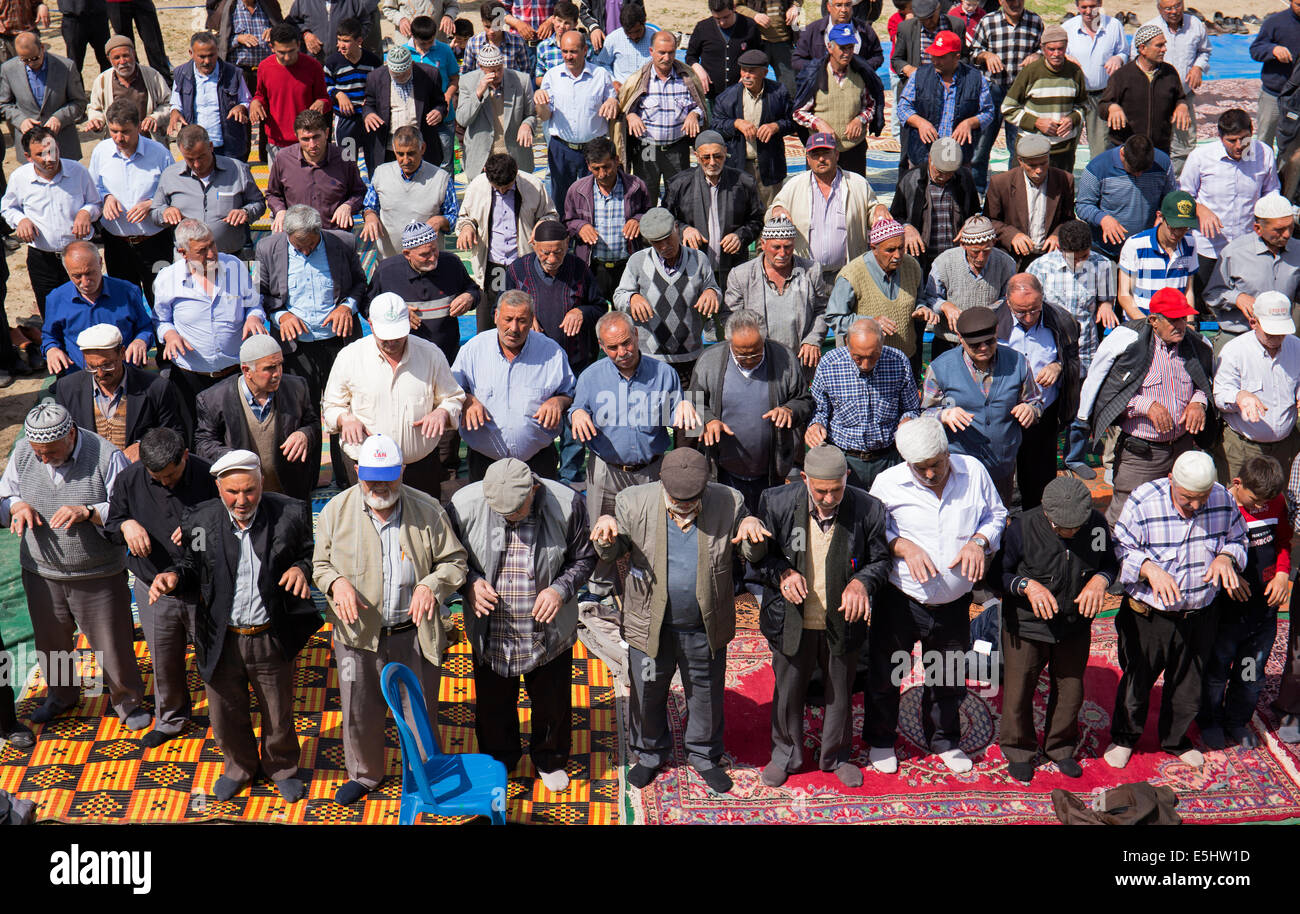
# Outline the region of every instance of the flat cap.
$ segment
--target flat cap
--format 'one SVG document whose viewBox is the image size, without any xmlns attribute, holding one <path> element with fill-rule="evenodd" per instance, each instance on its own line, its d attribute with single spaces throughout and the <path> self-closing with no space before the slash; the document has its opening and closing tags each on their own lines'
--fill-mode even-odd
<svg viewBox="0 0 1300 914">
<path fill-rule="evenodd" d="M 640 227 L 642 237 L 649 242 L 658 241 L 668 237 L 671 233 L 675 225 L 675 220 L 671 212 L 665 208 L 656 206 L 648 210 L 641 218 Z"/>
<path fill-rule="evenodd" d="M 70 434 L 74 426 L 71 416 L 65 407 L 53 401 L 47 401 L 39 404 L 29 411 L 24 420 L 24 433 L 30 443 L 51 443 L 59 440 Z"/>
<path fill-rule="evenodd" d="M 404 73 L 412 68 L 412 56 L 409 48 L 403 45 L 395 45 L 389 51 L 385 61 L 390 73 Z"/>
<path fill-rule="evenodd" d="M 236 449 L 227 452 L 211 464 L 210 473 L 214 478 L 219 478 L 226 474 L 233 472 L 247 472 L 261 469 L 260 460 L 257 454 L 251 451 L 242 449 Z"/>
<path fill-rule="evenodd" d="M 1092 494 L 1086 485 L 1075 476 L 1058 476 L 1050 482 L 1044 490 L 1041 501 L 1045 513 L 1055 525 L 1065 528 L 1080 528 L 1088 519 L 1093 507 Z"/>
<path fill-rule="evenodd" d="M 707 129 L 700 132 L 695 139 L 693 148 L 697 150 L 706 145 L 717 145 L 725 147 L 726 141 L 718 131 Z"/>
<path fill-rule="evenodd" d="M 126 47 L 130 48 L 134 51 L 134 41 L 124 35 L 116 35 L 108 40 L 104 48 L 104 53 L 106 54 L 119 47 Z"/>
<path fill-rule="evenodd" d="M 738 63 L 740 67 L 749 68 L 761 68 L 766 69 L 769 65 L 769 59 L 764 51 L 756 49 L 751 49 L 742 53 L 738 59 Z"/>
<path fill-rule="evenodd" d="M 489 466 L 485 473 L 482 484 L 484 499 L 491 509 L 502 516 L 513 514 L 522 507 L 534 485 L 533 474 L 527 464 L 515 458 L 505 458 L 496 461 Z"/>
<path fill-rule="evenodd" d="M 939 4 L 938 0 L 914 0 L 911 7 L 912 15 L 918 19 L 925 19 L 934 14 L 939 8 Z"/>
<path fill-rule="evenodd" d="M 678 448 L 669 452 L 662 460 L 660 472 L 660 480 L 666 493 L 675 500 L 688 501 L 693 500 L 701 495 L 705 489 L 709 478 L 708 461 L 701 452 L 690 448 Z"/>
<path fill-rule="evenodd" d="M 932 145 L 929 159 L 940 172 L 953 173 L 959 169 L 962 163 L 963 156 L 961 148 L 957 141 L 950 136 L 938 138 Z"/>
<path fill-rule="evenodd" d="M 123 337 L 119 328 L 112 324 L 100 323 L 91 326 L 80 332 L 76 339 L 76 345 L 81 351 L 92 350 L 109 350 L 119 348 L 123 343 Z"/>
<path fill-rule="evenodd" d="M 957 330 L 960 336 L 967 342 L 976 343 L 996 338 L 997 317 L 992 309 L 981 306 L 976 306 L 963 311 L 957 320 Z"/>
<path fill-rule="evenodd" d="M 843 478 L 848 470 L 847 460 L 843 452 L 837 447 L 830 445 L 823 445 L 809 449 L 805 456 L 804 471 L 809 478 L 821 480 L 838 480 Z"/>
<path fill-rule="evenodd" d="M 268 334 L 253 334 L 241 343 L 239 354 L 240 363 L 250 365 L 263 358 L 282 352 L 279 342 L 273 337 Z"/>
<path fill-rule="evenodd" d="M 405 226 L 402 232 L 402 246 L 404 250 L 415 248 L 437 240 L 438 234 L 436 229 L 424 222 L 412 222 Z"/>
<path fill-rule="evenodd" d="M 1049 156 L 1051 152 L 1051 142 L 1047 137 L 1039 133 L 1032 133 L 1021 131 L 1016 146 L 1017 155 L 1022 158 L 1039 158 Z"/>
</svg>

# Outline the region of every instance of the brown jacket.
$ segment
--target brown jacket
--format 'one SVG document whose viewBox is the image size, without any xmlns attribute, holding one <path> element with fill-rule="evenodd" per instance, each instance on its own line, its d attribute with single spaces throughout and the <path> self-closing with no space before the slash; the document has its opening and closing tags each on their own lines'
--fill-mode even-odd
<svg viewBox="0 0 1300 914">
<path fill-rule="evenodd" d="M 612 127 L 612 138 L 619 158 L 626 165 L 629 161 L 626 152 L 626 147 L 628 134 L 626 116 L 636 102 L 646 93 L 650 71 L 654 65 L 652 61 L 647 63 L 624 83 L 618 97 L 619 115 Z M 673 60 L 674 71 L 684 79 L 695 102 L 704 114 L 699 127 L 705 130 L 709 108 L 702 85 L 694 70 L 679 60 Z"/>
<path fill-rule="evenodd" d="M 998 245 L 1013 256 L 1017 256 L 1012 247 L 1012 240 L 1019 233 L 1029 234 L 1028 200 L 1023 167 L 1017 166 L 989 179 L 985 209 L 996 230 Z M 1046 201 L 1045 225 L 1048 236 L 1053 235 L 1061 224 L 1074 218 L 1074 176 L 1056 167 L 1049 167 L 1044 186 Z"/>
</svg>

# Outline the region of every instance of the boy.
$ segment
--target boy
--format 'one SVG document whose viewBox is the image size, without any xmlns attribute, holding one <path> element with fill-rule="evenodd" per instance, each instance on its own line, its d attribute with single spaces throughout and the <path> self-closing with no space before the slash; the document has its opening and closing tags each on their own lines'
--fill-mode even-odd
<svg viewBox="0 0 1300 914">
<path fill-rule="evenodd" d="M 1248 726 L 1264 684 L 1264 670 L 1277 632 L 1277 609 L 1287 599 L 1292 532 L 1283 491 L 1285 479 L 1280 462 L 1269 456 L 1254 456 L 1241 465 L 1240 476 L 1233 479 L 1229 490 L 1237 502 L 1248 529 L 1247 567 L 1241 577 L 1241 586 L 1222 600 L 1213 651 L 1204 676 L 1202 707 L 1197 720 L 1206 748 L 1218 750 L 1231 743 L 1250 750 L 1260 743 Z"/>
<path fill-rule="evenodd" d="M 337 32 L 337 51 L 329 55 L 324 62 L 326 85 L 335 112 L 335 141 L 347 160 L 360 163 L 364 132 L 359 110 L 364 100 L 366 79 L 369 73 L 381 64 L 380 57 L 362 47 L 363 27 L 358 19 L 349 16 L 340 22 Z"/>
<path fill-rule="evenodd" d="M 413 61 L 437 68 L 441 78 L 441 90 L 448 106 L 448 113 L 441 123 L 439 133 L 442 142 L 443 160 L 440 165 L 450 172 L 454 149 L 453 145 L 455 117 L 455 103 L 458 94 L 459 62 L 450 45 L 436 39 L 436 25 L 430 16 L 417 16 L 411 23 L 411 39 L 407 42 Z"/>
<path fill-rule="evenodd" d="M 556 24 L 555 30 L 550 36 L 539 43 L 536 50 L 536 64 L 534 69 L 535 87 L 539 87 L 546 72 L 564 62 L 559 45 L 560 38 L 568 31 L 578 28 L 579 13 L 576 5 L 570 0 L 557 0 L 552 17 Z"/>
</svg>

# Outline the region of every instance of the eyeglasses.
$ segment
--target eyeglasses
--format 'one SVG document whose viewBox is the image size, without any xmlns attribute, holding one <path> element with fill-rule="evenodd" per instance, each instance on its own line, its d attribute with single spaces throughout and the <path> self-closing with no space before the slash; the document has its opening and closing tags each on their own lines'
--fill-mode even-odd
<svg viewBox="0 0 1300 914">
<path fill-rule="evenodd" d="M 43 56 L 42 52 L 29 56 L 20 56 L 20 59 L 25 63 L 35 63 L 41 60 Z"/>
<path fill-rule="evenodd" d="M 982 340 L 977 342 L 973 342 L 969 340 L 964 340 L 965 344 L 971 348 L 976 350 L 988 348 L 995 348 L 997 344 L 997 339 L 991 339 L 989 340 Z"/>
<path fill-rule="evenodd" d="M 118 369 L 123 364 L 119 361 L 101 365 L 98 367 L 93 367 L 87 364 L 84 369 L 87 373 L 93 376 L 99 376 L 112 373 Z"/>
</svg>

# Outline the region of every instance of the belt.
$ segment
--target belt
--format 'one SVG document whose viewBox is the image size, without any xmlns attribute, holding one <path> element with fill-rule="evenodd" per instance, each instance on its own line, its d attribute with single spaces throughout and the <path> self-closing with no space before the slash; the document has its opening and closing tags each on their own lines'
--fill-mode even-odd
<svg viewBox="0 0 1300 914">
<path fill-rule="evenodd" d="M 841 448 L 842 452 L 847 456 L 851 456 L 861 460 L 873 460 L 887 455 L 893 450 L 892 446 L 885 448 L 869 451 L 845 448 Z"/>
<path fill-rule="evenodd" d="M 239 365 L 235 364 L 219 371 L 213 372 L 194 371 L 189 369 L 181 369 L 187 372 L 202 377 L 213 378 L 218 379 L 227 377 L 235 373 L 239 370 Z"/>
<path fill-rule="evenodd" d="M 599 265 L 608 270 L 613 270 L 627 263 L 627 259 L 611 261 L 599 260 L 594 261 L 592 266 Z"/>
<path fill-rule="evenodd" d="M 636 464 L 620 464 L 607 462 L 608 466 L 627 473 L 638 472 L 660 458 L 655 456 L 652 460 Z"/>
<path fill-rule="evenodd" d="M 139 245 L 155 239 L 155 235 L 132 235 L 130 236 L 115 236 L 120 240 L 132 245 Z"/>
<path fill-rule="evenodd" d="M 1152 615 L 1158 615 L 1173 618 L 1183 618 L 1201 611 L 1209 607 L 1202 607 L 1194 610 L 1172 611 L 1160 609 L 1130 596 L 1128 602 L 1131 609 L 1136 613 L 1143 616 Z"/>
<path fill-rule="evenodd" d="M 261 634 L 267 632 L 271 629 L 271 625 L 269 623 L 257 626 L 243 627 L 228 625 L 228 631 L 235 634 L 243 636 L 252 636 Z"/>
<path fill-rule="evenodd" d="M 571 142 L 557 136 L 552 136 L 552 138 L 560 142 L 576 152 L 584 152 L 591 141 L 580 142 L 580 143 Z"/>
<path fill-rule="evenodd" d="M 415 628 L 417 623 L 409 620 L 393 625 L 381 626 L 381 633 L 384 635 L 391 635 L 401 633 Z"/>
</svg>

